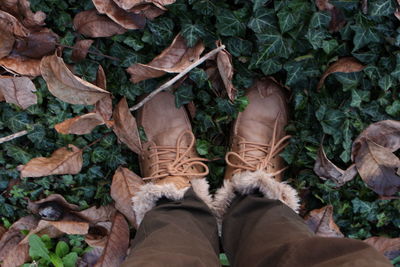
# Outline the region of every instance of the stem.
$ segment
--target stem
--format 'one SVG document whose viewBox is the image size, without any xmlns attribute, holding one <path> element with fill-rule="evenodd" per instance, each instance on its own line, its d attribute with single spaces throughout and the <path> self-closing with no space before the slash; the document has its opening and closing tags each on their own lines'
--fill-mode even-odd
<svg viewBox="0 0 400 267">
<path fill-rule="evenodd" d="M 168 88 L 173 85 L 173 84 L 184 76 L 193 69 L 199 65 L 222 50 L 225 49 L 225 45 L 223 45 L 216 48 L 209 52 L 197 61 L 193 63 L 180 73 L 178 74 L 173 78 L 156 89 L 147 96 L 141 101 L 137 104 L 130 108 L 130 111 L 134 111 L 140 108 L 151 99 L 160 92 Z"/>
<path fill-rule="evenodd" d="M 120 59 L 115 57 L 110 56 L 102 54 L 103 53 L 88 50 L 88 53 L 94 54 L 100 56 L 113 60 L 120 61 Z M 70 46 L 57 43 L 58 46 L 71 49 L 75 50 L 79 50 L 80 49 Z"/>
<path fill-rule="evenodd" d="M 10 141 L 14 139 L 25 135 L 29 133 L 28 132 L 27 130 L 23 130 L 23 131 L 18 132 L 5 137 L 0 138 L 0 144 Z"/>
</svg>

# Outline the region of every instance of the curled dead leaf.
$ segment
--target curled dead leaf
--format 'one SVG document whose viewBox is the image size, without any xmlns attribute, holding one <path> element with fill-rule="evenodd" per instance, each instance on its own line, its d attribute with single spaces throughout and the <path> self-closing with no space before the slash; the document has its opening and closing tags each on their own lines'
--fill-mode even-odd
<svg viewBox="0 0 400 267">
<path fill-rule="evenodd" d="M 122 27 L 110 19 L 106 16 L 99 15 L 95 9 L 79 12 L 73 20 L 73 24 L 76 31 L 88 37 L 96 38 L 99 37 L 110 37 L 119 34 L 123 34 L 126 30 Z"/>
<path fill-rule="evenodd" d="M 129 67 L 127 71 L 131 76 L 131 81 L 135 83 L 152 78 L 159 77 L 167 73 L 177 73 L 181 72 L 185 69 L 190 65 L 199 59 L 201 54 L 204 50 L 204 46 L 201 42 L 197 43 L 194 47 L 189 48 L 186 43 L 184 39 L 181 35 L 177 35 L 170 46 L 167 48 L 159 55 L 155 58 L 148 64 L 135 64 Z"/>
<path fill-rule="evenodd" d="M 317 87 L 318 90 L 322 87 L 327 76 L 331 75 L 329 74 L 340 72 L 345 73 L 358 72 L 364 69 L 366 67 L 359 62 L 359 61 L 352 57 L 343 57 L 328 67 L 326 71 L 325 71 L 318 84 Z"/>
<path fill-rule="evenodd" d="M 20 21 L 21 21 L 23 25 L 29 28 L 37 28 L 44 25 L 46 16 L 42 11 L 40 11 L 33 13 L 30 8 L 30 2 L 27 0 L 6 0 L 0 2 L 0 9 L 9 13 L 16 17 Z"/>
<path fill-rule="evenodd" d="M 328 159 L 326 155 L 322 145 L 321 145 L 318 151 L 316 161 L 314 165 L 314 171 L 320 178 L 324 180 L 329 179 L 335 182 L 338 186 L 342 186 L 347 182 L 353 179 L 357 174 L 357 170 L 355 164 L 353 164 L 345 170 L 339 168 Z"/>
<path fill-rule="evenodd" d="M 121 8 L 112 0 L 92 0 L 95 6 L 99 13 L 107 15 L 112 20 L 126 29 L 134 30 L 135 29 L 143 29 L 146 23 L 146 18 L 140 14 L 136 14 L 132 12 L 129 12 Z"/>
<path fill-rule="evenodd" d="M 233 86 L 232 82 L 234 71 L 233 73 L 232 57 L 230 53 L 226 50 L 224 49 L 219 52 L 217 56 L 217 64 L 219 72 L 225 87 L 227 93 L 230 100 L 234 101 L 236 95 L 237 89 Z M 220 42 L 219 45 L 221 45 Z"/>
<path fill-rule="evenodd" d="M 151 20 L 161 15 L 166 11 L 164 10 L 151 4 L 145 4 L 137 6 L 136 6 L 130 9 L 129 11 L 134 13 L 136 14 L 140 14 Z"/>
<path fill-rule="evenodd" d="M 117 5 L 123 9 L 127 10 L 139 5 L 152 3 L 153 4 L 160 8 L 164 9 L 165 4 L 166 5 L 169 5 L 175 3 L 176 0 L 114 0 L 114 1 Z"/>
<path fill-rule="evenodd" d="M 24 76 L 36 77 L 41 75 L 40 68 L 40 60 L 21 57 L 13 55 L 14 56 L 10 56 L 3 58 L 0 59 L 0 66 L 6 69 L 8 72 Z"/>
<path fill-rule="evenodd" d="M 73 134 L 80 135 L 87 134 L 91 133 L 93 129 L 99 125 L 105 124 L 103 118 L 100 114 L 92 112 L 87 114 L 86 114 L 69 119 L 57 124 L 54 126 L 57 132 L 63 134 Z"/>
<path fill-rule="evenodd" d="M 106 122 L 111 119 L 112 113 L 112 100 L 111 95 L 109 95 L 99 100 L 95 105 L 95 112 L 100 114 Z M 95 84 L 99 87 L 105 90 L 107 89 L 106 76 L 104 70 L 100 64 L 97 73 Z M 107 124 L 107 126 L 110 127 L 108 123 Z"/>
<path fill-rule="evenodd" d="M 390 196 L 396 194 L 400 189 L 400 176 L 398 176 L 396 172 L 400 167 L 400 159 L 392 153 L 390 149 L 379 145 L 368 139 L 366 139 L 357 151 L 354 157 L 355 164 L 360 175 L 364 182 L 374 191 L 380 195 L 385 196 Z"/>
<path fill-rule="evenodd" d="M 77 104 L 92 105 L 104 97 L 108 96 L 109 92 L 102 89 L 74 75 L 65 64 L 62 58 L 55 55 L 43 57 L 41 64 L 41 73 L 46 82 L 51 93 L 62 101 L 72 104 Z"/>
<path fill-rule="evenodd" d="M 51 175 L 64 174 L 75 174 L 79 173 L 82 167 L 83 162 L 82 155 L 82 150 L 75 146 L 70 144 L 66 147 L 60 148 L 53 152 L 51 156 L 47 158 L 45 157 L 41 157 L 35 158 L 31 160 L 25 165 L 21 165 L 17 168 L 21 171 L 21 177 L 39 177 Z"/>
<path fill-rule="evenodd" d="M 27 37 L 23 37 L 17 38 L 12 53 L 22 57 L 26 57 L 36 59 L 40 59 L 44 56 L 50 55 L 54 53 L 58 40 L 58 35 L 50 31 L 44 31 L 42 32 L 38 32 L 30 33 Z"/>
<path fill-rule="evenodd" d="M 137 193 L 144 182 L 140 177 L 128 169 L 120 166 L 116 171 L 113 177 L 111 188 L 111 196 L 115 202 L 115 206 L 121 213 L 125 215 L 129 222 L 136 227 L 136 222 L 132 207 L 132 197 Z"/>
<path fill-rule="evenodd" d="M 93 43 L 95 41 L 91 40 L 80 40 L 76 42 L 73 48 L 71 58 L 74 62 L 78 62 L 81 61 L 86 58 L 88 52 L 90 47 Z"/>
<path fill-rule="evenodd" d="M 116 211 L 115 207 L 111 205 L 105 205 L 107 206 L 93 207 L 78 212 L 74 212 L 74 215 L 75 214 L 92 224 L 96 224 L 100 222 L 104 222 L 111 221 Z"/>
<path fill-rule="evenodd" d="M 43 207 L 43 204 L 49 203 L 56 203 L 61 207 L 67 211 L 78 211 L 79 209 L 78 205 L 71 204 L 65 200 L 65 199 L 62 195 L 58 194 L 52 194 L 45 198 L 32 202 L 33 201 L 28 201 L 28 207 L 27 205 L 28 210 L 34 214 L 38 214 L 40 210 L 41 207 Z"/>
<path fill-rule="evenodd" d="M 12 33 L 7 29 L 2 27 L 1 23 L 0 25 L 0 59 L 9 55 L 12 50 L 14 45 L 15 39 Z"/>
<path fill-rule="evenodd" d="M 102 255 L 95 265 L 97 267 L 119 267 L 124 260 L 126 256 L 129 245 L 129 227 L 124 217 L 121 213 L 117 212 L 114 217 L 112 221 L 112 226 L 108 237 L 107 242 Z"/>
<path fill-rule="evenodd" d="M 352 147 L 352 159 L 354 160 L 355 155 L 356 155 L 361 147 L 365 142 L 368 139 L 383 147 L 388 148 L 392 152 L 397 151 L 400 147 L 400 121 L 392 120 L 384 120 L 372 124 L 362 131 L 358 137 L 354 140 Z"/>
<path fill-rule="evenodd" d="M 371 237 L 363 241 L 370 245 L 383 254 L 390 260 L 392 260 L 400 256 L 400 238 L 375 237 Z"/>
<path fill-rule="evenodd" d="M 130 111 L 127 103 L 126 98 L 122 98 L 114 110 L 113 115 L 114 123 L 113 130 L 115 134 L 116 134 L 120 141 L 127 145 L 131 150 L 138 154 L 139 154 L 142 148 L 139 134 L 137 126 L 136 120 L 133 116 Z"/>
<path fill-rule="evenodd" d="M 112 223 L 110 222 L 100 222 L 95 225 L 90 227 L 89 229 L 89 233 L 85 236 L 85 242 L 91 247 L 104 249 L 106 246 L 109 233 L 111 229 Z M 99 257 L 101 256 L 100 254 Z"/>
<path fill-rule="evenodd" d="M 344 237 L 339 228 L 336 224 L 333 219 L 333 206 L 329 205 L 322 208 L 313 210 L 305 217 L 305 222 L 314 233 L 319 236 L 328 237 Z"/>
<path fill-rule="evenodd" d="M 37 91 L 36 90 L 35 86 L 29 78 L 25 77 L 10 77 L 0 76 L 0 92 L 4 97 L 7 103 L 12 103 L 24 109 L 28 108 L 28 107 L 37 103 L 37 96 L 33 93 Z"/>
<path fill-rule="evenodd" d="M 82 257 L 78 259 L 77 266 L 82 267 L 90 266 L 94 266 L 95 264 L 98 260 L 103 252 L 103 248 L 98 247 L 94 247 L 94 248 L 84 254 L 83 255 Z"/>
<path fill-rule="evenodd" d="M 0 11 L 0 24 L 1 28 L 11 31 L 14 35 L 20 37 L 24 37 L 28 36 L 29 32 L 29 30 L 22 25 L 18 20 L 17 18 L 10 14 L 1 10 Z"/>
</svg>

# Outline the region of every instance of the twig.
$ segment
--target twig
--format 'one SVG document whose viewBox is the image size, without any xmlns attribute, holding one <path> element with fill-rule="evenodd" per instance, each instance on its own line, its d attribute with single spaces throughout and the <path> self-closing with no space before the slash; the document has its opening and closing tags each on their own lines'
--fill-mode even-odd
<svg viewBox="0 0 400 267">
<path fill-rule="evenodd" d="M 0 144 L 7 142 L 19 137 L 26 135 L 28 132 L 27 130 L 23 130 L 23 131 L 18 132 L 5 137 L 0 138 Z"/>
<path fill-rule="evenodd" d="M 168 88 L 171 86 L 194 68 L 201 64 L 208 59 L 216 54 L 220 51 L 224 49 L 225 47 L 226 46 L 222 45 L 209 52 L 197 61 L 193 63 L 180 73 L 178 74 L 173 78 L 156 89 L 147 96 L 141 101 L 137 104 L 130 108 L 130 111 L 134 111 L 140 108 L 146 103 L 150 100 L 156 95 L 163 90 Z"/>
</svg>

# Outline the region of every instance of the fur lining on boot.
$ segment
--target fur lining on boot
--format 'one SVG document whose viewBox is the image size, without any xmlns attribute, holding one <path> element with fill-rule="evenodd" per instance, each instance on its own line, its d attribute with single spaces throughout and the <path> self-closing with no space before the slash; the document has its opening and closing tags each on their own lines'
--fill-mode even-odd
<svg viewBox="0 0 400 267">
<path fill-rule="evenodd" d="M 247 195 L 257 189 L 267 198 L 279 200 L 288 206 L 296 212 L 298 212 L 300 200 L 296 191 L 296 190 L 284 182 L 279 182 L 275 180 L 267 173 L 261 170 L 253 172 L 248 171 L 240 173 L 234 175 L 231 180 L 225 180 L 224 185 L 216 193 L 214 197 L 213 210 L 220 221 L 230 205 L 235 196 L 235 192 L 243 195 Z"/>
<path fill-rule="evenodd" d="M 135 216 L 137 226 L 139 226 L 145 215 L 148 211 L 155 207 L 157 201 L 163 197 L 174 201 L 183 199 L 186 192 L 190 187 L 183 188 L 181 189 L 177 189 L 174 184 L 164 184 L 160 185 L 158 184 L 148 183 L 141 186 L 140 191 L 136 193 L 134 197 L 132 197 L 133 209 Z M 194 191 L 200 199 L 202 199 L 211 209 L 212 203 L 212 199 L 209 193 L 209 186 L 207 182 L 204 178 L 199 179 L 193 179 L 191 182 Z"/>
</svg>

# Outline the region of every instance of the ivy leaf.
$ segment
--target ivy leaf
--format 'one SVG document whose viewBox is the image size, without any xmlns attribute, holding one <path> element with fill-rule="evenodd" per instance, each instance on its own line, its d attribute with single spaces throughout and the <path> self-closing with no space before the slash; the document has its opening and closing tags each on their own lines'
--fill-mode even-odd
<svg viewBox="0 0 400 267">
<path fill-rule="evenodd" d="M 392 87 L 394 86 L 395 81 L 393 77 L 389 75 L 384 75 L 386 76 L 381 77 L 378 82 L 379 87 L 386 91 Z"/>
<path fill-rule="evenodd" d="M 353 25 L 355 26 L 351 26 L 351 28 L 355 33 L 353 40 L 354 46 L 353 52 L 354 51 L 364 47 L 366 45 L 370 43 L 376 43 L 380 42 L 380 38 L 379 38 L 378 34 L 369 27 L 363 27 L 359 25 Z"/>
<path fill-rule="evenodd" d="M 326 30 L 315 29 L 309 28 L 309 29 L 306 35 L 305 36 L 312 46 L 314 50 L 322 47 L 322 41 L 328 37 L 329 36 Z"/>
<path fill-rule="evenodd" d="M 288 32 L 294 28 L 298 22 L 298 20 L 296 16 L 295 18 L 294 12 L 286 8 L 278 12 L 277 15 L 279 22 L 279 26 L 281 30 L 282 33 Z"/>
<path fill-rule="evenodd" d="M 260 42 L 262 52 L 260 56 L 259 56 L 255 65 L 258 65 L 265 57 L 280 56 L 287 59 L 292 51 L 291 45 L 288 40 L 285 40 L 281 34 L 277 31 L 271 30 L 272 31 L 267 31 L 260 34 L 256 35 Z"/>
<path fill-rule="evenodd" d="M 267 60 L 262 62 L 260 67 L 264 75 L 270 75 L 275 73 L 281 70 L 282 69 L 282 65 L 277 59 L 273 58 Z"/>
<path fill-rule="evenodd" d="M 284 65 L 284 68 L 287 72 L 286 85 L 290 86 L 294 84 L 304 78 L 303 73 L 302 75 L 303 70 L 302 63 L 298 62 L 292 62 Z"/>
<path fill-rule="evenodd" d="M 232 37 L 228 39 L 227 40 L 225 43 L 229 52 L 234 56 L 237 57 L 244 55 L 251 55 L 252 51 L 252 46 L 254 45 L 250 41 L 235 37 Z"/>
<path fill-rule="evenodd" d="M 184 86 L 180 86 L 175 92 L 175 103 L 177 108 L 180 108 L 182 105 L 187 104 L 193 100 L 194 96 L 193 92 L 192 87 L 191 85 L 182 85 Z"/>
<path fill-rule="evenodd" d="M 270 0 L 253 0 L 253 11 L 256 11 L 257 10 L 268 2 Z"/>
<path fill-rule="evenodd" d="M 193 81 L 194 81 L 196 85 L 200 88 L 204 86 L 206 83 L 208 79 L 207 73 L 202 69 L 198 68 L 194 68 L 189 74 L 189 78 Z"/>
<path fill-rule="evenodd" d="M 189 47 L 193 47 L 197 42 L 199 39 L 205 35 L 205 31 L 204 27 L 200 24 L 183 24 L 181 33 L 182 35 L 185 39 Z"/>
<path fill-rule="evenodd" d="M 374 0 L 368 2 L 369 8 L 369 14 L 372 16 L 392 16 L 395 11 L 395 9 L 394 2 L 391 0 Z"/>
<path fill-rule="evenodd" d="M 222 35 L 223 36 L 240 36 L 244 35 L 246 28 L 246 24 L 237 17 L 232 11 L 225 9 L 221 9 L 217 17 L 217 21 L 216 26 L 218 33 Z"/>
<path fill-rule="evenodd" d="M 161 17 L 163 18 L 158 18 L 152 21 L 148 21 L 148 26 L 150 31 L 151 31 L 153 39 L 156 45 L 163 46 L 167 45 L 170 42 L 174 35 L 173 30 L 174 26 L 174 22 L 169 18 Z"/>
<path fill-rule="evenodd" d="M 315 12 L 312 17 L 310 21 L 310 27 L 315 28 L 327 28 L 331 19 L 331 17 L 329 13 L 327 12 Z"/>
<path fill-rule="evenodd" d="M 251 29 L 256 33 L 261 33 L 264 29 L 269 28 L 276 28 L 276 22 L 277 22 L 276 18 L 275 13 L 273 10 L 267 9 L 258 9 L 250 20 L 247 26 Z"/>
<path fill-rule="evenodd" d="M 322 41 L 322 48 L 326 54 L 330 54 L 332 52 L 337 48 L 338 44 L 338 42 L 334 39 L 330 40 L 326 40 Z"/>
</svg>

